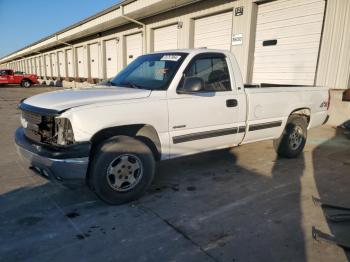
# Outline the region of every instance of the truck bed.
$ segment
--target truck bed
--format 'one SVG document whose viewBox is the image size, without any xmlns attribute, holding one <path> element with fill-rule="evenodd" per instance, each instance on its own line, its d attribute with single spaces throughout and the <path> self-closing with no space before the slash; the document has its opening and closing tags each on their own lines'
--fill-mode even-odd
<svg viewBox="0 0 350 262">
<path fill-rule="evenodd" d="M 319 126 L 323 124 L 327 117 L 328 97 L 328 88 L 313 86 L 287 85 L 266 84 L 254 85 L 256 86 L 250 85 L 245 90 L 247 101 L 247 122 L 251 125 L 258 125 L 264 123 L 273 123 L 277 121 L 281 121 L 281 125 L 274 128 L 253 132 L 248 132 L 243 142 L 251 142 L 266 139 L 266 137 L 273 138 L 279 137 L 283 130 L 290 114 L 294 112 L 299 111 L 303 114 L 309 115 L 310 122 L 308 128 Z"/>
</svg>

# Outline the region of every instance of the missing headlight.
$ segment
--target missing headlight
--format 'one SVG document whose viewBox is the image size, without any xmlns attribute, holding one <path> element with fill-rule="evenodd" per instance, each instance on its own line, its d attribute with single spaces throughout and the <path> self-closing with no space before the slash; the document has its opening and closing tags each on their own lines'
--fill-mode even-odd
<svg viewBox="0 0 350 262">
<path fill-rule="evenodd" d="M 70 123 L 69 119 L 65 118 L 56 118 L 56 121 L 57 125 L 56 124 L 57 130 L 57 144 L 60 145 L 69 145 L 74 143 L 74 135 L 71 123 Z"/>
</svg>

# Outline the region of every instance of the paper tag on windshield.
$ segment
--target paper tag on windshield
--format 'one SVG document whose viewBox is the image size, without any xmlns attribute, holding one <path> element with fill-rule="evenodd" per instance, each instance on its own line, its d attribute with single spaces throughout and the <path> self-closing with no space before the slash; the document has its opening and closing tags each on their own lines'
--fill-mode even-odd
<svg viewBox="0 0 350 262">
<path fill-rule="evenodd" d="M 181 57 L 182 56 L 176 55 L 165 55 L 159 60 L 166 61 L 178 61 Z"/>
</svg>

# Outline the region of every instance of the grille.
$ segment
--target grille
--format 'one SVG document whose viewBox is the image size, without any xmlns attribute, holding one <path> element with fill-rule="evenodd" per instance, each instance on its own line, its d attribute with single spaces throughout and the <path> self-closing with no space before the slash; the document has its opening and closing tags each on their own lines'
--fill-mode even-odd
<svg viewBox="0 0 350 262">
<path fill-rule="evenodd" d="M 35 124 L 40 124 L 42 120 L 42 116 L 41 115 L 26 111 L 23 110 L 22 112 L 22 116 L 28 123 Z"/>
<path fill-rule="evenodd" d="M 42 117 L 41 115 L 26 111 L 22 111 L 22 118 L 24 118 L 27 123 L 27 125 L 25 128 L 25 135 L 30 139 L 39 142 L 41 142 L 41 136 L 39 130 L 39 125 L 40 125 L 42 121 Z"/>
<path fill-rule="evenodd" d="M 53 117 L 46 116 L 42 116 L 38 114 L 22 110 L 22 116 L 25 120 L 27 122 L 27 126 L 25 128 L 25 134 L 28 138 L 37 142 L 41 142 L 46 143 L 50 142 L 54 134 L 53 125 L 54 127 Z"/>
</svg>

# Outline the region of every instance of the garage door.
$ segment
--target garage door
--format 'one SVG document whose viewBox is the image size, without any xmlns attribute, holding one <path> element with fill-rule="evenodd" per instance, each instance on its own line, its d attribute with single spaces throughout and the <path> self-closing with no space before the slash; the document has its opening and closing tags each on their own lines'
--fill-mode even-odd
<svg viewBox="0 0 350 262">
<path fill-rule="evenodd" d="M 31 72 L 30 73 L 29 59 L 25 59 L 24 62 L 25 60 L 25 66 L 26 70 L 25 71 L 30 74 Z"/>
<path fill-rule="evenodd" d="M 178 29 L 177 24 L 173 25 L 160 28 L 154 29 L 154 51 L 168 50 L 173 49 L 177 49 L 178 47 Z"/>
<path fill-rule="evenodd" d="M 35 60 L 36 64 L 36 74 L 39 76 L 41 76 L 40 60 L 40 57 L 37 57 L 35 58 L 36 62 Z"/>
<path fill-rule="evenodd" d="M 58 59 L 59 75 L 61 77 L 66 77 L 65 62 L 64 53 L 63 51 L 59 51 L 58 54 Z"/>
<path fill-rule="evenodd" d="M 28 59 L 28 62 L 31 75 L 32 74 L 34 74 L 34 71 L 32 59 L 30 59 L 32 58 Z"/>
<path fill-rule="evenodd" d="M 259 5 L 258 12 L 255 53 L 254 58 L 253 83 L 271 83 L 290 84 L 313 85 L 315 77 L 323 20 L 325 3 L 325 0 L 314 0 L 310 1 L 298 0 L 283 0 Z"/>
<path fill-rule="evenodd" d="M 33 74 L 37 74 L 36 69 L 36 62 L 35 64 L 36 60 L 35 58 L 31 58 L 32 72 Z"/>
<path fill-rule="evenodd" d="M 23 71 L 27 73 L 28 71 L 27 67 L 26 60 L 22 60 L 22 67 Z"/>
<path fill-rule="evenodd" d="M 99 78 L 99 47 L 97 43 L 89 45 L 90 63 L 90 68 L 91 78 Z"/>
<path fill-rule="evenodd" d="M 32 73 L 31 70 L 31 66 L 30 59 L 27 59 L 25 60 L 26 64 L 26 68 L 27 68 L 26 72 L 30 74 Z"/>
<path fill-rule="evenodd" d="M 23 69 L 23 71 L 27 73 L 28 73 L 28 71 L 26 59 L 25 58 L 22 62 L 24 71 Z"/>
<path fill-rule="evenodd" d="M 33 58 L 30 59 L 31 67 L 31 72 L 32 74 L 36 74 L 35 59 Z"/>
<path fill-rule="evenodd" d="M 41 77 L 42 75 L 44 78 L 45 74 L 45 65 L 44 56 L 40 56 L 40 66 L 41 70 L 40 68 L 41 73 Z"/>
<path fill-rule="evenodd" d="M 38 70 L 36 64 L 36 57 L 32 58 L 32 60 L 33 72 L 37 75 L 38 74 Z"/>
<path fill-rule="evenodd" d="M 53 53 L 51 55 L 52 72 L 52 74 L 53 77 L 58 77 L 58 69 L 56 55 L 57 54 Z"/>
<path fill-rule="evenodd" d="M 25 64 L 25 60 L 22 60 L 21 63 L 21 71 L 26 72 L 27 71 L 26 68 Z"/>
<path fill-rule="evenodd" d="M 142 37 L 141 33 L 137 33 L 139 34 L 135 34 L 127 36 L 126 37 L 125 41 L 126 47 L 126 63 L 128 64 L 134 60 L 136 58 L 141 55 L 142 55 Z"/>
<path fill-rule="evenodd" d="M 194 21 L 194 47 L 197 48 L 204 47 L 214 49 L 219 49 L 230 50 L 231 44 L 232 19 L 232 11 L 223 13 L 202 18 L 196 19 Z"/>
<path fill-rule="evenodd" d="M 86 67 L 84 53 L 84 49 L 83 47 L 79 47 L 76 49 L 77 53 L 77 76 L 81 78 L 86 78 L 87 76 L 86 71 Z"/>
<path fill-rule="evenodd" d="M 52 74 L 50 62 L 50 57 L 49 55 L 45 55 L 45 59 L 46 73 L 46 77 L 52 77 Z"/>
<path fill-rule="evenodd" d="M 32 73 L 32 68 L 30 62 L 30 58 L 29 58 L 25 60 L 26 62 L 26 72 L 30 74 Z"/>
<path fill-rule="evenodd" d="M 67 56 L 67 69 L 68 77 L 74 77 L 74 70 L 73 57 L 73 53 L 72 49 L 68 49 L 66 54 Z"/>
<path fill-rule="evenodd" d="M 113 39 L 105 41 L 105 57 L 106 75 L 107 78 L 110 78 L 115 76 L 118 70 L 117 55 L 117 41 L 116 39 Z"/>
</svg>

